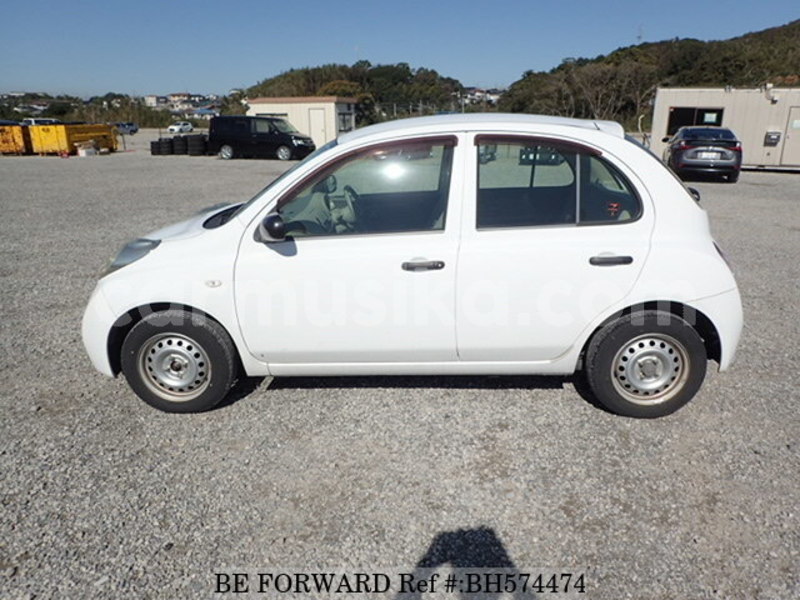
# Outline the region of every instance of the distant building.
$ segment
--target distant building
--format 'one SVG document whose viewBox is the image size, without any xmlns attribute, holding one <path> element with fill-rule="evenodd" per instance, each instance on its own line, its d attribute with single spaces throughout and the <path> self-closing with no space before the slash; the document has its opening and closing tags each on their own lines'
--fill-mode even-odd
<svg viewBox="0 0 800 600">
<path fill-rule="evenodd" d="M 485 103 L 491 105 L 496 105 L 503 93 L 503 91 L 495 88 L 488 89 L 473 87 L 464 88 L 463 97 L 465 104 L 481 104 Z"/>
<path fill-rule="evenodd" d="M 172 115 L 177 118 L 199 118 L 208 119 L 218 114 L 218 96 L 214 94 L 198 94 L 186 92 L 170 93 L 166 96 L 148 95 L 143 98 L 146 106 L 159 110 L 169 110 Z"/>
<path fill-rule="evenodd" d="M 181 92 L 179 93 L 173 93 L 166 95 L 169 102 L 174 104 L 177 103 L 190 100 L 193 95 L 187 92 Z"/>
<path fill-rule="evenodd" d="M 310 97 L 267 97 L 248 99 L 249 108 L 246 114 L 250 116 L 273 116 L 286 118 L 290 122 L 301 132 L 310 135 L 317 147 L 335 139 L 338 135 L 355 129 L 355 106 L 357 102 L 356 98 L 327 96 L 314 96 Z"/>
<path fill-rule="evenodd" d="M 192 111 L 187 117 L 192 118 L 208 120 L 220 114 L 218 108 L 214 106 L 207 107 L 198 108 Z"/>
<path fill-rule="evenodd" d="M 651 147 L 656 156 L 661 156 L 666 145 L 662 140 L 671 135 L 681 126 L 694 125 L 722 126 L 731 129 L 742 143 L 744 165 L 759 167 L 779 167 L 800 168 L 800 88 L 775 88 L 770 84 L 755 89 L 715 88 L 658 88 L 656 96 L 653 118 Z"/>
<path fill-rule="evenodd" d="M 150 95 L 145 95 L 144 100 L 145 106 L 152 108 L 158 108 L 167 107 L 168 103 L 166 96 Z"/>
</svg>

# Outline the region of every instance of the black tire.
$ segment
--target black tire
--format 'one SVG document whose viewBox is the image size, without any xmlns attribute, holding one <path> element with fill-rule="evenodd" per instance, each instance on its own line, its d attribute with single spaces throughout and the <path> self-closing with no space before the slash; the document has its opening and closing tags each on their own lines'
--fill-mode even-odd
<svg viewBox="0 0 800 600">
<path fill-rule="evenodd" d="M 706 372 L 707 356 L 704 344 L 697 332 L 684 320 L 669 313 L 657 311 L 644 311 L 627 315 L 613 322 L 595 334 L 586 352 L 584 373 L 591 392 L 599 403 L 615 414 L 638 418 L 655 418 L 673 413 L 692 399 L 702 385 Z"/>
<path fill-rule="evenodd" d="M 276 156 L 279 160 L 286 161 L 292 159 L 292 150 L 288 146 L 282 145 L 276 149 Z"/>
<path fill-rule="evenodd" d="M 187 146 L 188 154 L 192 156 L 198 156 L 205 155 L 207 151 L 207 143 L 204 135 L 187 136 Z"/>
<path fill-rule="evenodd" d="M 163 155 L 172 155 L 174 151 L 173 148 L 173 142 L 171 138 L 162 138 L 159 140 L 160 148 L 160 153 Z"/>
<path fill-rule="evenodd" d="M 121 368 L 130 386 L 139 397 L 152 406 L 165 412 L 180 413 L 202 412 L 211 409 L 224 399 L 234 384 L 237 374 L 236 352 L 229 336 L 222 326 L 205 316 L 181 310 L 170 310 L 150 314 L 132 328 L 123 342 L 121 354 Z"/>
<path fill-rule="evenodd" d="M 150 142 L 150 151 L 151 155 L 160 155 L 160 143 L 156 140 Z"/>
<path fill-rule="evenodd" d="M 187 154 L 188 148 L 188 143 L 185 137 L 174 137 L 173 140 L 173 148 L 174 154 L 179 155 L 183 155 Z"/>
<path fill-rule="evenodd" d="M 218 154 L 219 157 L 224 160 L 229 160 L 235 158 L 236 154 L 232 146 L 228 144 L 225 144 L 220 147 Z"/>
<path fill-rule="evenodd" d="M 726 179 L 727 183 L 734 183 L 738 182 L 740 174 L 737 170 L 736 172 L 729 173 L 726 177 Z"/>
</svg>

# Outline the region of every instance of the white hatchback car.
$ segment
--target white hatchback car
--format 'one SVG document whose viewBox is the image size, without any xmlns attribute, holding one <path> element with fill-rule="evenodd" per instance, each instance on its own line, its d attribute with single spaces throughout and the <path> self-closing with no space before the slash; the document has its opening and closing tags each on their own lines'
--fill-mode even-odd
<svg viewBox="0 0 800 600">
<path fill-rule="evenodd" d="M 185 133 L 193 131 L 193 127 L 191 123 L 187 122 L 175 122 L 168 127 L 168 133 Z"/>
<path fill-rule="evenodd" d="M 250 376 L 581 374 L 597 401 L 613 412 L 638 418 L 670 414 L 690 400 L 702 384 L 710 358 L 724 371 L 732 362 L 742 327 L 742 309 L 735 279 L 710 234 L 707 215 L 683 185 L 657 158 L 626 137 L 618 123 L 549 117 L 493 114 L 428 117 L 391 122 L 356 130 L 324 146 L 281 176 L 247 203 L 213 209 L 129 243 L 114 260 L 93 293 L 83 320 L 83 339 L 94 366 L 109 377 L 122 372 L 135 392 L 148 403 L 164 411 L 189 412 L 211 409 L 227 395 L 240 371 Z"/>
</svg>

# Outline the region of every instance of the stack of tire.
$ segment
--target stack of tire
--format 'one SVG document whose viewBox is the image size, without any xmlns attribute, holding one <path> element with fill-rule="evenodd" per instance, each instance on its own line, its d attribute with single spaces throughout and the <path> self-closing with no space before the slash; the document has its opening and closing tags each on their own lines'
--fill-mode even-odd
<svg viewBox="0 0 800 600">
<path fill-rule="evenodd" d="M 158 140 L 151 142 L 151 155 L 171 155 L 174 153 L 173 142 L 172 138 L 161 138 Z"/>
<path fill-rule="evenodd" d="M 207 140 L 206 136 L 202 134 L 186 136 L 188 147 L 188 154 L 191 156 L 203 156 L 207 154 Z"/>
<path fill-rule="evenodd" d="M 188 153 L 188 145 L 187 138 L 182 136 L 177 136 L 173 138 L 173 150 L 174 154 L 179 155 L 184 155 Z"/>
<path fill-rule="evenodd" d="M 203 156 L 207 154 L 207 139 L 205 135 L 199 134 L 200 135 L 180 136 L 176 136 L 172 138 L 161 138 L 150 143 L 150 151 L 151 155 L 178 155 Z"/>
</svg>

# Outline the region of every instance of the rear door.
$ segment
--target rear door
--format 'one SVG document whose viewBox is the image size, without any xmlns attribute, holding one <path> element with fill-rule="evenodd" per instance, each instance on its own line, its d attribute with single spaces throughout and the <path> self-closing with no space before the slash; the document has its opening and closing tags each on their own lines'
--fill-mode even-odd
<svg viewBox="0 0 800 600">
<path fill-rule="evenodd" d="M 485 135 L 476 137 L 466 189 L 473 191 L 465 196 L 464 228 L 457 272 L 457 333 L 459 358 L 464 361 L 552 361 L 571 348 L 589 323 L 631 291 L 648 253 L 654 218 L 646 192 L 630 183 L 634 176 L 594 149 L 562 140 Z"/>
<path fill-rule="evenodd" d="M 212 149 L 217 152 L 222 145 L 228 145 L 233 148 L 235 156 L 251 154 L 253 143 L 251 129 L 251 121 L 253 120 L 246 117 L 237 117 L 233 118 L 220 118 L 215 124 L 215 131 L 212 135 L 213 142 Z"/>
</svg>

